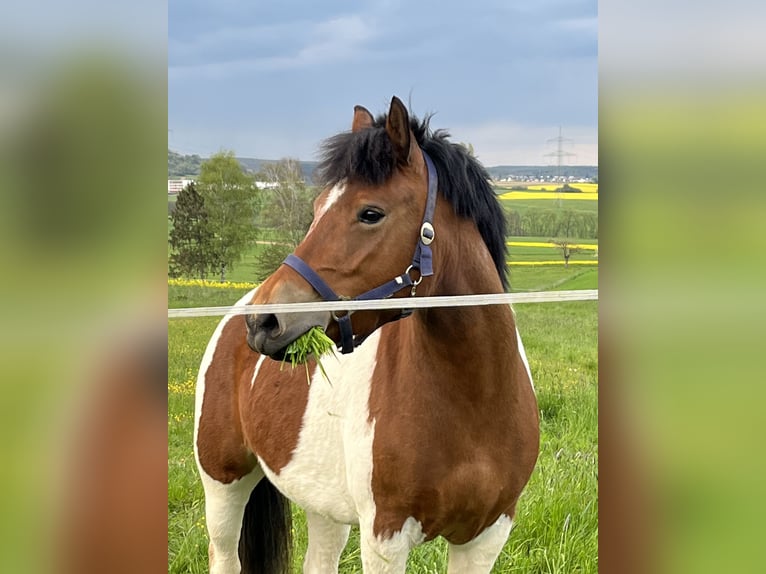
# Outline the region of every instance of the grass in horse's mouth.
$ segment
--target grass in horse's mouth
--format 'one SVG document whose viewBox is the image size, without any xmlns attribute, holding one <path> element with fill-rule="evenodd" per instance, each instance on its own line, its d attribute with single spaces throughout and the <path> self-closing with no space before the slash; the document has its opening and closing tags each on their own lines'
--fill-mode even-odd
<svg viewBox="0 0 766 574">
<path fill-rule="evenodd" d="M 282 367 L 286 361 L 290 362 L 292 368 L 300 364 L 304 364 L 306 369 L 307 381 L 310 385 L 310 377 L 307 362 L 309 357 L 313 356 L 325 379 L 330 381 L 319 359 L 318 358 L 335 346 L 334 342 L 325 333 L 321 327 L 315 326 L 300 337 L 288 345 L 284 351 L 284 356 L 282 360 Z"/>
</svg>

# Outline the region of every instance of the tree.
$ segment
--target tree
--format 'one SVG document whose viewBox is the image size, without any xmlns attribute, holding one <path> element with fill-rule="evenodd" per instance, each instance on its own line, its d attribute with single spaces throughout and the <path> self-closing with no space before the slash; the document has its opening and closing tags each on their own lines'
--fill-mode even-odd
<svg viewBox="0 0 766 574">
<path fill-rule="evenodd" d="M 507 228 L 508 230 L 507 234 L 511 236 L 520 236 L 524 235 L 523 228 L 522 218 L 519 212 L 514 210 L 507 210 L 506 213 Z"/>
<path fill-rule="evenodd" d="M 582 236 L 581 230 L 583 219 L 580 214 L 580 213 L 570 209 L 565 209 L 556 213 L 555 218 L 555 222 L 553 230 L 549 233 L 562 237 L 568 238 Z"/>
<path fill-rule="evenodd" d="M 535 236 L 557 235 L 558 216 L 555 211 L 547 209 L 531 208 L 526 212 L 522 218 L 522 222 L 524 229 L 524 235 Z"/>
<path fill-rule="evenodd" d="M 565 267 L 568 267 L 569 260 L 572 254 L 581 252 L 580 248 L 574 245 L 574 240 L 566 238 L 558 238 L 549 240 L 551 242 L 556 244 L 562 251 L 563 256 L 565 261 Z"/>
<path fill-rule="evenodd" d="M 287 255 L 293 251 L 304 237 L 313 219 L 313 202 L 318 191 L 306 185 L 299 161 L 290 157 L 263 167 L 258 179 L 278 185 L 262 190 L 263 205 L 260 214 L 260 225 L 272 231 L 272 241 L 260 250 L 258 258 L 259 274 L 263 277 L 270 275 L 281 263 Z"/>
<path fill-rule="evenodd" d="M 568 267 L 569 260 L 572 254 L 580 252 L 582 250 L 575 246 L 575 242 L 571 238 L 577 236 L 582 236 L 582 230 L 584 226 L 585 217 L 578 212 L 568 209 L 559 212 L 556 223 L 556 234 L 560 237 L 549 240 L 556 244 L 562 251 L 565 262 L 565 267 Z"/>
<path fill-rule="evenodd" d="M 198 186 L 207 210 L 209 227 L 213 235 L 211 244 L 212 258 L 212 268 L 220 272 L 220 280 L 224 282 L 227 269 L 231 269 L 241 258 L 245 250 L 254 243 L 256 236 L 255 218 L 258 210 L 258 199 L 253 179 L 244 172 L 232 151 L 222 151 L 212 156 L 201 165 Z"/>
<path fill-rule="evenodd" d="M 212 243 L 213 235 L 209 226 L 208 216 L 203 197 L 197 192 L 194 183 L 190 183 L 179 193 L 174 209 L 169 217 L 172 225 L 169 236 L 169 243 L 171 248 L 170 261 L 170 274 L 175 277 L 183 275 L 194 276 L 204 279 L 213 262 Z"/>
</svg>

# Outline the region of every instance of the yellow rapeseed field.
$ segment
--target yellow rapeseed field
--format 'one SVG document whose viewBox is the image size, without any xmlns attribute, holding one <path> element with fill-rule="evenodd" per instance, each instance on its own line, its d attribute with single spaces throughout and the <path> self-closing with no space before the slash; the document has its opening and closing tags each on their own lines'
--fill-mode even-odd
<svg viewBox="0 0 766 574">
<path fill-rule="evenodd" d="M 168 285 L 175 286 L 182 286 L 186 287 L 190 286 L 220 288 L 253 288 L 258 286 L 258 284 L 246 282 L 212 281 L 196 279 L 180 279 L 168 278 Z"/>
<path fill-rule="evenodd" d="M 561 260 L 552 260 L 550 261 L 509 261 L 506 263 L 510 266 L 534 266 L 557 265 L 565 265 L 565 261 Z M 568 265 L 598 265 L 598 260 L 570 260 Z"/>
<path fill-rule="evenodd" d="M 563 193 L 565 192 L 553 193 L 561 185 L 557 183 L 550 183 L 548 184 L 535 184 L 526 186 L 526 191 L 513 190 L 500 195 L 499 198 L 504 200 L 525 199 L 556 199 L 560 198 L 564 199 L 583 200 L 598 200 L 598 183 L 579 183 L 569 184 L 573 187 L 581 190 L 581 193 Z"/>
<path fill-rule="evenodd" d="M 510 241 L 505 243 L 509 246 L 524 247 L 545 247 L 556 248 L 560 247 L 556 244 L 551 242 L 520 242 Z M 571 244 L 570 247 L 575 248 L 598 251 L 598 244 Z"/>
<path fill-rule="evenodd" d="M 598 200 L 598 192 L 578 193 L 554 193 L 551 191 L 546 192 L 542 191 L 511 191 L 498 196 L 502 200 L 557 199 L 559 198 L 567 200 Z"/>
<path fill-rule="evenodd" d="M 569 185 L 574 188 L 579 189 L 584 193 L 598 193 L 598 183 L 573 183 Z M 538 184 L 530 185 L 526 188 L 530 191 L 547 191 L 551 192 L 561 186 L 557 183 L 550 183 L 548 184 Z"/>
</svg>

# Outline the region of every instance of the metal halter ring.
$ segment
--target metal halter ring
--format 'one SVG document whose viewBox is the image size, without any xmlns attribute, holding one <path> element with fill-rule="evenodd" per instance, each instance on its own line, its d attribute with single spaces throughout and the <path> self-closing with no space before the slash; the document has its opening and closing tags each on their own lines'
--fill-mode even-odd
<svg viewBox="0 0 766 574">
<path fill-rule="evenodd" d="M 417 280 L 413 280 L 412 285 L 414 287 L 418 286 L 421 282 L 423 278 L 422 274 Z M 405 271 L 405 275 L 409 275 L 410 271 L 415 267 L 411 264 Z"/>
<path fill-rule="evenodd" d="M 344 317 L 349 316 L 355 312 L 353 311 L 331 311 L 330 313 L 333 319 L 338 322 Z M 339 300 L 350 301 L 353 299 L 347 296 L 338 296 Z M 339 317 L 338 313 L 343 313 Z"/>
<path fill-rule="evenodd" d="M 421 282 L 423 278 L 423 275 L 420 275 L 417 280 L 413 280 L 412 282 L 411 291 L 411 296 L 415 296 L 416 294 L 417 287 Z M 410 271 L 415 267 L 411 265 L 406 269 L 405 274 L 409 276 Z"/>
</svg>

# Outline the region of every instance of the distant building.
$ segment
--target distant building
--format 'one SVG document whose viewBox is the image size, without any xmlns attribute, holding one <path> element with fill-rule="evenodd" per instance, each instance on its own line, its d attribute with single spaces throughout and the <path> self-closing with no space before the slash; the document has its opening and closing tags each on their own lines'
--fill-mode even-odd
<svg viewBox="0 0 766 574">
<path fill-rule="evenodd" d="M 178 194 L 189 184 L 194 182 L 190 179 L 168 179 L 168 194 Z"/>
</svg>

